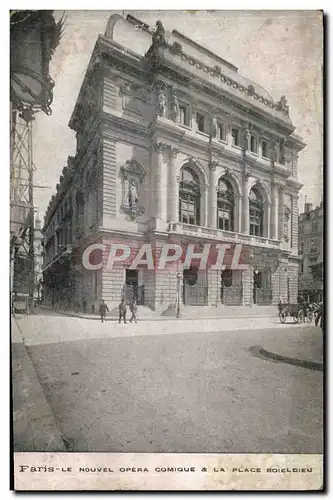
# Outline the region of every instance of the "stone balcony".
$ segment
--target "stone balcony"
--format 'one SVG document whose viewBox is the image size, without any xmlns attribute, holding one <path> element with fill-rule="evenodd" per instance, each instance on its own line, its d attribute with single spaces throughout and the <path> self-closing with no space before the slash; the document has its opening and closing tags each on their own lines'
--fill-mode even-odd
<svg viewBox="0 0 333 500">
<path fill-rule="evenodd" d="M 178 222 L 170 224 L 168 232 L 177 234 L 196 237 L 233 243 L 241 243 L 268 248 L 283 249 L 283 243 L 277 240 L 240 233 L 231 232 L 208 227 L 198 226 Z"/>
</svg>

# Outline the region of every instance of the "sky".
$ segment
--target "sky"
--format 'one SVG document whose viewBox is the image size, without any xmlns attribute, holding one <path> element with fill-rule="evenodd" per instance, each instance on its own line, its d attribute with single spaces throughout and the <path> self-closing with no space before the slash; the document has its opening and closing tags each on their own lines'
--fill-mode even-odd
<svg viewBox="0 0 333 500">
<path fill-rule="evenodd" d="M 322 23 L 321 13 L 314 11 L 155 11 L 150 10 L 140 11 L 71 10 L 64 13 L 67 17 L 63 36 L 51 62 L 50 72 L 55 82 L 52 116 L 37 113 L 33 128 L 34 162 L 36 167 L 35 184 L 45 188 L 36 188 L 34 197 L 40 216 L 44 214 L 69 155 L 75 155 L 75 134 L 68 125 L 94 45 L 99 34 L 104 34 L 108 19 L 113 13 L 130 14 L 152 26 L 160 18 L 166 30 L 176 29 L 239 68 L 239 73 L 263 86 L 276 101 L 285 94 L 290 108 L 290 116 L 297 132 L 308 146 L 299 154 L 299 181 L 305 185 L 300 193 L 300 209 L 306 201 L 316 205 L 321 201 L 323 188 L 322 60 L 323 56 Z M 55 18 L 59 19 L 65 11 L 55 11 Z"/>
</svg>

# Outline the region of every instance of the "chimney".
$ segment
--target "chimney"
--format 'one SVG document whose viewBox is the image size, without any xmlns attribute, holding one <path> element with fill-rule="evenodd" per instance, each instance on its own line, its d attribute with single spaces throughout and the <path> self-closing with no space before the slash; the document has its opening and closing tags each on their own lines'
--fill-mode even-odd
<svg viewBox="0 0 333 500">
<path fill-rule="evenodd" d="M 312 208 L 312 203 L 305 203 L 304 208 L 304 212 L 307 213 L 311 212 Z"/>
</svg>

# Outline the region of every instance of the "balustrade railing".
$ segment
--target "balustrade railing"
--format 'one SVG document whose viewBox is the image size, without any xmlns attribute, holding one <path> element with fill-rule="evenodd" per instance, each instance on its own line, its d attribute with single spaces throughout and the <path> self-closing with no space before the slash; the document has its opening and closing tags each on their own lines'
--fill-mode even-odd
<svg viewBox="0 0 333 500">
<path fill-rule="evenodd" d="M 279 248 L 281 247 L 280 241 L 271 239 L 265 237 L 261 237 L 255 236 L 212 228 L 181 223 L 180 222 L 170 224 L 169 232 L 173 232 L 180 233 L 187 235 L 199 236 L 211 238 L 233 242 L 240 243 L 246 243 L 263 246 Z"/>
</svg>

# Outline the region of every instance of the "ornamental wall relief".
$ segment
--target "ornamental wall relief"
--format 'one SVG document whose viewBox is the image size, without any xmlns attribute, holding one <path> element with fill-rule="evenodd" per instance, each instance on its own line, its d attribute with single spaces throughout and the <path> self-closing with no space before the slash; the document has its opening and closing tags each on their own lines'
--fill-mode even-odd
<svg viewBox="0 0 333 500">
<path fill-rule="evenodd" d="M 133 159 L 126 162 L 126 164 L 121 168 L 122 178 L 122 204 L 121 208 L 124 213 L 128 214 L 131 220 L 136 220 L 136 218 L 144 213 L 144 209 L 140 203 L 140 193 L 145 175 L 146 175 L 144 168 L 135 160 Z"/>
</svg>

